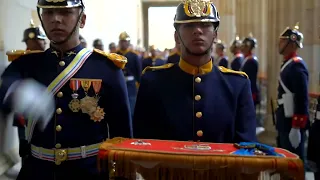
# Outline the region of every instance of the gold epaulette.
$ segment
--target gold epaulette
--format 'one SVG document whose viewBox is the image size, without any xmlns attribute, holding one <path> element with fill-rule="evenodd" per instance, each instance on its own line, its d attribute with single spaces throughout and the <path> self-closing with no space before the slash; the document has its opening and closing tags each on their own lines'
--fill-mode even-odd
<svg viewBox="0 0 320 180">
<path fill-rule="evenodd" d="M 219 70 L 224 73 L 228 73 L 240 75 L 244 77 L 248 78 L 248 75 L 244 72 L 240 71 L 236 71 L 226 68 L 222 66 L 219 66 Z"/>
<path fill-rule="evenodd" d="M 142 71 L 142 75 L 145 74 L 146 71 L 151 70 L 156 71 L 154 70 L 167 69 L 173 67 L 174 64 L 172 63 L 167 63 L 169 64 L 165 64 L 160 66 L 154 66 L 150 67 L 152 66 L 148 66 Z"/>
<path fill-rule="evenodd" d="M 12 50 L 7 52 L 6 53 L 7 57 L 8 55 L 8 61 L 11 62 L 15 60 L 24 55 L 37 53 L 41 53 L 45 51 L 37 50 Z"/>
<path fill-rule="evenodd" d="M 178 53 L 175 51 L 173 53 L 172 51 L 169 55 L 170 56 L 172 56 Z"/>
<path fill-rule="evenodd" d="M 102 55 L 106 57 L 110 60 L 118 67 L 122 69 L 124 68 L 127 62 L 127 58 L 124 56 L 114 53 L 107 53 L 98 49 L 94 49 L 94 53 L 95 52 Z"/>
</svg>

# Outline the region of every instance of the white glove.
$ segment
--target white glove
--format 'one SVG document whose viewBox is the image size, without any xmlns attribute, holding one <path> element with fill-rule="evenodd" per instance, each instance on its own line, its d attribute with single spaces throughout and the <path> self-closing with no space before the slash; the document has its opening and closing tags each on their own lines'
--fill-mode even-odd
<svg viewBox="0 0 320 180">
<path fill-rule="evenodd" d="M 293 148 L 297 148 L 299 145 L 301 141 L 301 136 L 300 129 L 295 128 L 291 128 L 289 135 L 289 139 L 291 144 Z"/>
<path fill-rule="evenodd" d="M 13 111 L 23 115 L 27 118 L 32 118 L 32 120 L 38 121 L 40 129 L 43 131 L 51 119 L 53 115 L 55 108 L 55 103 L 52 93 L 48 92 L 46 87 L 34 80 L 30 79 L 28 80 L 22 80 L 19 84 L 15 89 L 13 93 Z"/>
</svg>

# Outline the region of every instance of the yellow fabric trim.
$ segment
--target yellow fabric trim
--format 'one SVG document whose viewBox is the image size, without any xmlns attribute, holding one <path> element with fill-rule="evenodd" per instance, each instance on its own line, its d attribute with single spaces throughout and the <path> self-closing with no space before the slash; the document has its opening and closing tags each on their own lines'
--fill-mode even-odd
<svg viewBox="0 0 320 180">
<path fill-rule="evenodd" d="M 95 52 L 102 55 L 106 57 L 110 60 L 118 67 L 121 69 L 123 69 L 125 66 L 127 62 L 127 58 L 124 56 L 114 53 L 107 53 L 103 51 L 96 49 L 94 49 L 94 53 Z"/>
<path fill-rule="evenodd" d="M 184 72 L 185 72 L 189 74 L 196 75 L 200 74 L 203 75 L 211 72 L 212 71 L 213 63 L 212 65 L 212 60 L 211 60 L 207 63 L 199 67 L 195 66 L 192 65 L 188 63 L 181 58 L 180 57 L 179 66 Z"/>
<path fill-rule="evenodd" d="M 14 50 L 6 52 L 6 54 L 8 57 L 8 61 L 11 62 L 15 60 L 24 55 L 37 53 L 41 53 L 45 51 L 35 50 Z"/>
<path fill-rule="evenodd" d="M 156 66 L 150 67 L 152 66 L 148 66 L 142 71 L 142 75 L 146 73 L 145 72 L 149 70 L 153 70 L 154 72 L 154 70 L 167 69 L 173 67 L 174 64 L 173 63 L 169 63 L 161 66 Z"/>
<path fill-rule="evenodd" d="M 222 66 L 219 66 L 219 70 L 224 73 L 228 73 L 240 75 L 247 78 L 248 79 L 249 78 L 247 74 L 244 72 L 240 71 L 236 71 L 226 68 Z"/>
<path fill-rule="evenodd" d="M 31 150 L 32 150 L 41 154 L 51 155 L 55 155 L 55 149 L 48 149 L 40 147 L 34 146 L 36 145 L 31 145 Z M 96 143 L 98 144 L 88 145 L 90 146 L 85 146 L 85 151 L 89 151 L 91 150 L 98 149 L 101 145 L 101 143 Z M 67 153 L 79 153 L 80 155 L 81 151 L 81 147 L 77 147 L 75 148 L 66 148 Z M 60 148 L 63 149 L 65 148 Z"/>
</svg>

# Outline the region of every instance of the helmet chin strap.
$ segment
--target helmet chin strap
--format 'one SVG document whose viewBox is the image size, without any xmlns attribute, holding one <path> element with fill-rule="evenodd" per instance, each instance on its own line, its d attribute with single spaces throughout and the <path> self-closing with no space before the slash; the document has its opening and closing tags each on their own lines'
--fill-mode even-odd
<svg viewBox="0 0 320 180">
<path fill-rule="evenodd" d="M 187 53 L 194 56 L 203 56 L 208 54 L 211 50 L 212 44 L 213 46 L 214 40 L 216 38 L 213 38 L 208 49 L 207 48 L 204 52 L 200 53 L 195 53 L 190 50 L 185 44 L 182 39 L 179 32 L 176 30 L 180 40 L 182 44 L 186 50 Z"/>
<path fill-rule="evenodd" d="M 44 27 L 42 19 L 40 13 L 40 8 L 37 7 L 37 12 L 42 26 L 44 30 L 48 37 L 48 38 L 52 44 L 57 44 L 55 45 L 63 44 L 69 40 L 70 40 L 73 35 L 76 31 L 80 24 L 81 20 L 82 17 L 84 12 L 84 8 L 82 7 L 81 6 L 81 11 L 79 15 L 78 20 L 73 29 L 71 33 L 63 40 L 58 42 L 51 40 L 45 28 Z"/>
</svg>

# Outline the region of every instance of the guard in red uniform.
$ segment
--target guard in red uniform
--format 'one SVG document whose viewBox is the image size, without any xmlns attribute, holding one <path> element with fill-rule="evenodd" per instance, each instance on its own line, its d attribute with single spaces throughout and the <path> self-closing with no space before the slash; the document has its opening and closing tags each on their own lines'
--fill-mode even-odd
<svg viewBox="0 0 320 180">
<path fill-rule="evenodd" d="M 278 132 L 279 147 L 286 149 L 300 156 L 303 161 L 304 159 L 305 130 L 309 126 L 308 109 L 309 100 L 308 99 L 308 70 L 305 62 L 297 53 L 298 49 L 303 47 L 303 34 L 298 30 L 299 28 L 297 24 L 293 29 L 288 27 L 280 34 L 279 45 L 279 52 L 283 57 L 283 63 L 280 70 L 278 90 L 278 107 L 276 113 L 277 124 L 276 125 Z"/>
</svg>

